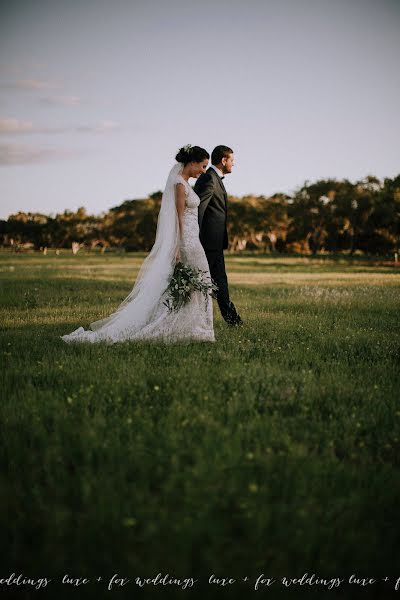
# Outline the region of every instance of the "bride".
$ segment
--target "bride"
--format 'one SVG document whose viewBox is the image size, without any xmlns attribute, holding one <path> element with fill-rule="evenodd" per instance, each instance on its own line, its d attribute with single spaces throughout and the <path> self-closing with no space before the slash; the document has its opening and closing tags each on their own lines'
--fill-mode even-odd
<svg viewBox="0 0 400 600">
<path fill-rule="evenodd" d="M 155 340 L 170 343 L 177 342 L 204 341 L 215 342 L 212 299 L 209 295 L 205 296 L 199 291 L 193 292 L 190 301 L 177 311 L 170 311 L 164 303 L 166 299 L 166 290 L 175 267 L 175 263 L 179 261 L 205 271 L 205 276 L 211 283 L 211 278 L 207 259 L 199 238 L 198 212 L 199 198 L 187 181 L 191 177 L 196 178 L 205 171 L 210 157 L 207 151 L 201 147 L 188 145 L 180 149 L 175 158 L 177 162 L 170 171 L 162 197 L 158 218 L 155 242 L 149 254 L 143 262 L 133 287 L 129 294 L 111 315 L 105 318 L 91 323 L 89 331 L 81 327 L 68 334 L 59 337 L 66 342 L 101 342 L 113 343 L 129 340 Z"/>
</svg>

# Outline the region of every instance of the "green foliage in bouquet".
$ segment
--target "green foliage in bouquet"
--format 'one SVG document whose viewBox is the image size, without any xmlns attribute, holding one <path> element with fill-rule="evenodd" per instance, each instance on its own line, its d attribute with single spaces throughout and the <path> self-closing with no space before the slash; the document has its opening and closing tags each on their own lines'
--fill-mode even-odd
<svg viewBox="0 0 400 600">
<path fill-rule="evenodd" d="M 175 266 L 174 271 L 169 284 L 165 292 L 168 292 L 168 297 L 164 304 L 168 307 L 170 311 L 174 310 L 178 310 L 185 304 L 190 301 L 192 292 L 199 291 L 206 297 L 208 295 L 215 298 L 218 289 L 217 285 L 205 276 L 207 272 L 178 261 Z"/>
</svg>

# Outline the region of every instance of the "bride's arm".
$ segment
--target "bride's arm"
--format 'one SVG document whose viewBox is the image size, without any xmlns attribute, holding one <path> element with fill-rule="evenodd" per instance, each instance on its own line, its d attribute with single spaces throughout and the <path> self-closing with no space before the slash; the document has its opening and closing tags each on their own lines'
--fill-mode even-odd
<svg viewBox="0 0 400 600">
<path fill-rule="evenodd" d="M 182 239 L 182 218 L 185 207 L 186 201 L 184 185 L 178 182 L 175 186 L 175 199 L 176 205 L 179 224 L 179 238 Z M 180 260 L 180 254 L 179 249 L 177 255 L 177 260 Z"/>
</svg>

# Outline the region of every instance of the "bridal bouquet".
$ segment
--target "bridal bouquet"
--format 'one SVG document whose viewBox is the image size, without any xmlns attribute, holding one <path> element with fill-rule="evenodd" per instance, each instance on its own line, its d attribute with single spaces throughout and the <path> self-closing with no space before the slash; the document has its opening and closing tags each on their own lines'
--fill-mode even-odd
<svg viewBox="0 0 400 600">
<path fill-rule="evenodd" d="M 170 311 L 177 310 L 190 301 L 192 292 L 199 291 L 205 296 L 209 295 L 215 298 L 218 286 L 203 275 L 208 271 L 203 271 L 197 268 L 186 265 L 181 262 L 177 262 L 175 266 L 174 271 L 169 284 L 165 292 L 168 292 L 168 297 L 164 304 L 168 307 Z"/>
</svg>

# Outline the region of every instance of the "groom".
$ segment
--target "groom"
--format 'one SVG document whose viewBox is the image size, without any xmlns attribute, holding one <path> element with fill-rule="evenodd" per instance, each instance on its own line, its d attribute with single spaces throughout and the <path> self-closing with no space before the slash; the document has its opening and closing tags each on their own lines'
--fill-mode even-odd
<svg viewBox="0 0 400 600">
<path fill-rule="evenodd" d="M 231 173 L 234 162 L 233 150 L 226 146 L 220 145 L 213 149 L 211 156 L 212 166 L 197 179 L 194 190 L 200 198 L 200 203 L 198 210 L 200 237 L 209 265 L 210 273 L 212 278 L 218 286 L 217 299 L 222 316 L 230 326 L 241 326 L 243 322 L 230 299 L 223 250 L 228 247 L 228 239 L 226 226 L 227 216 L 227 193 L 222 181 L 227 173 Z"/>
</svg>

